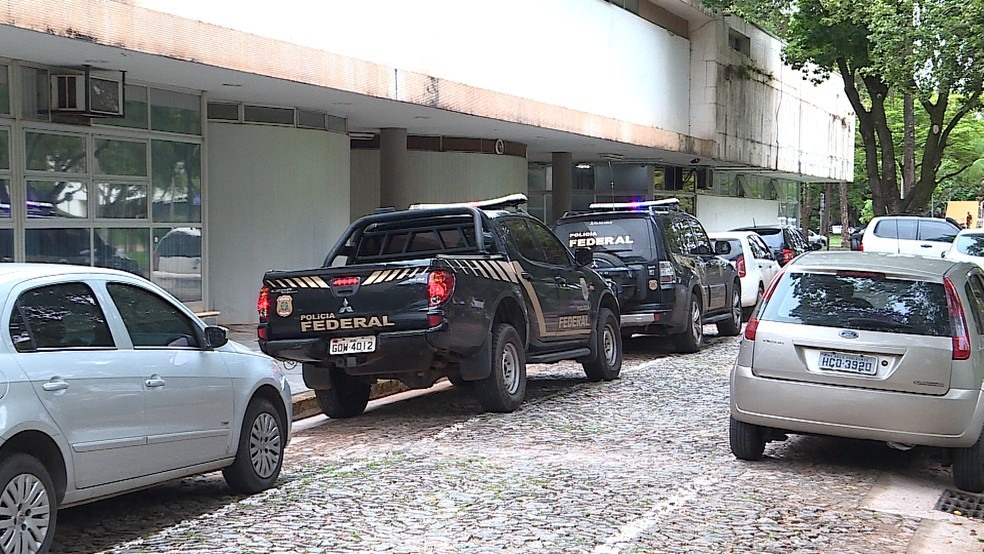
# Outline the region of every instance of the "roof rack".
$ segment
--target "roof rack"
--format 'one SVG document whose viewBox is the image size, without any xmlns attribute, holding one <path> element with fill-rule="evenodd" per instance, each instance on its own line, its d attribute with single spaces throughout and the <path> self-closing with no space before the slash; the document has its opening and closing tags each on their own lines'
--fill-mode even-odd
<svg viewBox="0 0 984 554">
<path fill-rule="evenodd" d="M 593 203 L 588 206 L 590 210 L 640 211 L 664 211 L 679 210 L 680 202 L 678 198 L 673 197 L 659 200 L 615 203 Z"/>
<path fill-rule="evenodd" d="M 453 203 L 424 203 L 414 204 L 409 206 L 409 210 L 431 209 L 457 207 L 472 207 L 482 209 L 491 209 L 517 207 L 528 202 L 526 194 L 516 193 L 498 198 L 477 201 Z"/>
</svg>

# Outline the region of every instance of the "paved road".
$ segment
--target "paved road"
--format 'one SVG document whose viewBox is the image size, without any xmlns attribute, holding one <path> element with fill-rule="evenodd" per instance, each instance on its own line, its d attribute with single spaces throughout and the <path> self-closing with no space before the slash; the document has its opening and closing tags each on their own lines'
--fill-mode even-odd
<svg viewBox="0 0 984 554">
<path fill-rule="evenodd" d="M 709 346 L 696 356 L 670 354 L 657 339 L 634 339 L 628 349 L 621 379 L 608 383 L 587 383 L 578 364 L 531 365 L 527 403 L 514 414 L 482 414 L 469 391 L 442 384 L 430 393 L 374 402 L 370 412 L 349 420 L 308 419 L 297 423 L 279 487 L 252 497 L 231 496 L 217 473 L 63 511 L 52 552 L 158 552 L 449 553 L 852 552 L 983 552 L 984 524 L 931 509 L 950 478 L 933 450 L 893 451 L 881 444 L 801 436 L 767 447 L 767 459 L 754 463 L 735 461 L 727 445 L 727 374 L 736 353 L 737 339 L 708 337 Z"/>
</svg>

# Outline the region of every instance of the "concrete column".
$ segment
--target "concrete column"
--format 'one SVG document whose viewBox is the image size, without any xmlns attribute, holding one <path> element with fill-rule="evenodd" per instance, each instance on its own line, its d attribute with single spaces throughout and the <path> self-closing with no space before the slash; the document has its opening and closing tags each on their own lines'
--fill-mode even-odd
<svg viewBox="0 0 984 554">
<path fill-rule="evenodd" d="M 392 206 L 399 210 L 409 207 L 400 200 L 400 191 L 409 191 L 412 186 L 408 178 L 407 145 L 407 130 L 402 128 L 382 128 L 380 135 L 380 207 Z"/>
<path fill-rule="evenodd" d="M 551 224 L 562 216 L 565 212 L 570 210 L 572 205 L 571 200 L 573 176 L 573 165 L 572 152 L 553 152 L 552 157 L 552 198 L 551 220 L 545 223 Z"/>
</svg>

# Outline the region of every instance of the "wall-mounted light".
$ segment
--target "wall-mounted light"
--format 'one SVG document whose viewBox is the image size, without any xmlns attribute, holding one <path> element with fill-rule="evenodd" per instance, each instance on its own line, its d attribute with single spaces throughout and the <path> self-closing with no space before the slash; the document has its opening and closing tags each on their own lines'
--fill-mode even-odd
<svg viewBox="0 0 984 554">
<path fill-rule="evenodd" d="M 580 163 L 575 166 L 575 168 L 581 170 L 586 170 L 591 168 L 591 165 L 587 163 Z"/>
</svg>

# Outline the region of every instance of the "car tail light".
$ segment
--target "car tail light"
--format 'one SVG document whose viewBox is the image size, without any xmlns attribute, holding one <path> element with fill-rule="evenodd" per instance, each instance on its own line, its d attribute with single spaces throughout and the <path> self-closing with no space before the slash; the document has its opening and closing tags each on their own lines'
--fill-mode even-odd
<svg viewBox="0 0 984 554">
<path fill-rule="evenodd" d="M 429 306 L 434 307 L 439 306 L 447 301 L 453 292 L 455 283 L 455 278 L 452 272 L 444 270 L 437 270 L 428 273 L 428 290 Z M 434 313 L 430 313 L 428 322 L 430 327 L 436 327 L 444 322 L 444 314 L 442 310 Z"/>
<path fill-rule="evenodd" d="M 795 253 L 791 250 L 783 248 L 781 252 L 781 263 L 784 265 L 789 262 L 795 257 Z"/>
<path fill-rule="evenodd" d="M 948 312 L 951 321 L 952 337 L 952 360 L 965 360 L 970 358 L 971 350 L 969 332 L 966 323 L 965 314 L 956 289 L 952 282 L 949 278 L 944 277 L 944 281 Z"/>
<path fill-rule="evenodd" d="M 736 261 L 736 268 L 740 277 L 743 278 L 746 276 L 746 268 L 745 259 L 744 255 L 739 255 Z"/>
<path fill-rule="evenodd" d="M 750 341 L 754 341 L 756 337 L 757 329 L 759 322 L 758 316 L 764 309 L 765 304 L 769 301 L 784 273 L 781 270 L 772 280 L 766 290 L 754 314 L 749 319 L 746 325 L 744 333 L 744 338 Z"/>
<path fill-rule="evenodd" d="M 676 280 L 676 274 L 675 269 L 670 261 L 659 261 L 659 268 L 660 284 L 673 284 Z"/>
<path fill-rule="evenodd" d="M 257 309 L 260 322 L 268 322 L 268 313 L 270 305 L 269 296 L 269 290 L 267 286 L 263 286 L 259 292 L 257 303 Z"/>
<path fill-rule="evenodd" d="M 858 250 L 860 251 L 864 251 L 864 247 L 863 242 L 858 244 Z"/>
</svg>

